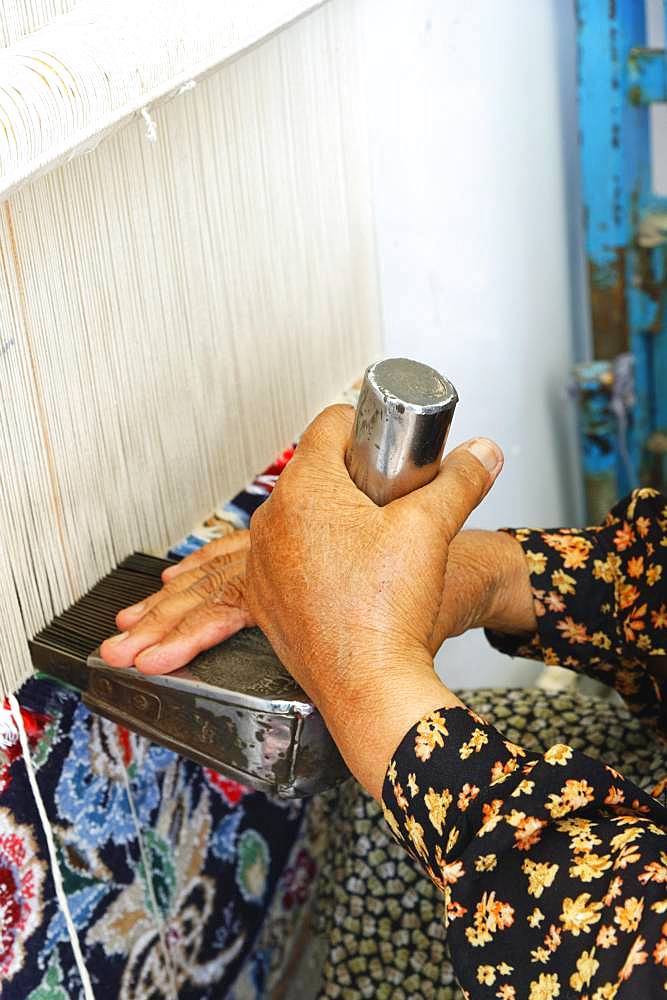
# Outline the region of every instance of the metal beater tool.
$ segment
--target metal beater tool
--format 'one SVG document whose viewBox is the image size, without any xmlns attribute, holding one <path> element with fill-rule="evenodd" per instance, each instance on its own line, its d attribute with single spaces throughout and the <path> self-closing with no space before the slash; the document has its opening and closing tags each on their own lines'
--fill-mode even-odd
<svg viewBox="0 0 667 1000">
<path fill-rule="evenodd" d="M 317 709 L 284 668 L 259 629 L 247 629 L 197 657 L 188 666 L 163 676 L 147 676 L 135 668 L 117 669 L 107 666 L 97 652 L 102 641 L 115 632 L 115 615 L 122 608 L 161 589 L 160 573 L 170 562 L 137 553 L 127 559 L 32 640 L 31 651 L 36 670 L 81 689 L 85 704 L 93 711 L 244 784 L 287 798 L 308 796 L 324 790 L 344 779 L 349 773 Z M 437 475 L 458 396 L 450 382 L 428 366 L 408 359 L 387 359 L 370 366 L 365 373 L 346 456 L 346 464 L 354 483 L 380 507 L 428 483 Z"/>
</svg>

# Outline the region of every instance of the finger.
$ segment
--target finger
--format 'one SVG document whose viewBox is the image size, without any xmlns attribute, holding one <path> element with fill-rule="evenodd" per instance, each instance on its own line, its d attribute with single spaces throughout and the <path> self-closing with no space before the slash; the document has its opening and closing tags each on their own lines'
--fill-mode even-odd
<svg viewBox="0 0 667 1000">
<path fill-rule="evenodd" d="M 204 587 L 205 595 L 214 589 L 216 578 L 221 587 L 228 576 L 235 576 L 244 568 L 247 558 L 247 549 L 218 555 L 171 580 L 159 591 L 136 604 L 121 610 L 116 617 L 116 623 L 121 631 L 126 631 L 136 626 L 146 614 L 153 610 L 155 606 L 190 588 L 201 582 Z"/>
<path fill-rule="evenodd" d="M 442 522 L 447 538 L 451 540 L 461 528 L 469 516 L 490 489 L 501 471 L 504 459 L 500 447 L 491 440 L 484 438 L 474 438 L 454 449 L 445 459 L 436 478 L 428 485 L 417 491 L 421 502 L 425 505 L 430 516 Z M 409 502 L 410 497 L 402 499 Z"/>
<path fill-rule="evenodd" d="M 288 496 L 309 495 L 313 490 L 317 493 L 317 484 L 327 483 L 329 492 L 336 494 L 336 502 L 340 505 L 347 501 L 353 504 L 373 504 L 354 484 L 349 474 L 345 460 L 347 447 L 351 437 L 354 423 L 354 408 L 348 405 L 338 404 L 327 408 L 313 420 L 300 440 L 294 456 L 282 474 L 272 497 L 276 499 L 276 494 L 284 501 Z"/>
<path fill-rule="evenodd" d="M 202 570 L 202 576 L 188 588 L 178 592 L 156 603 L 134 628 L 111 638 L 101 645 L 101 656 L 113 667 L 129 667 L 141 651 L 159 642 L 187 616 L 203 603 L 217 599 L 220 594 L 225 594 L 225 604 L 230 602 L 232 593 L 245 613 L 244 586 L 244 577 L 241 573 L 230 578 L 215 572 L 206 573 Z"/>
<path fill-rule="evenodd" d="M 247 612 L 241 606 L 234 582 L 230 581 L 225 594 L 214 595 L 181 620 L 160 642 L 141 652 L 135 660 L 137 668 L 147 674 L 160 674 L 169 672 L 185 665 L 198 654 L 222 642 L 249 624 Z"/>
<path fill-rule="evenodd" d="M 201 565 L 216 556 L 230 554 L 234 552 L 248 550 L 250 543 L 248 529 L 232 532 L 224 537 L 208 543 L 176 564 L 168 567 L 162 572 L 162 581 L 167 582 Z"/>
<path fill-rule="evenodd" d="M 300 440 L 294 457 L 323 455 L 329 463 L 334 459 L 344 462 L 345 453 L 353 427 L 354 419 L 354 408 L 346 404 L 337 404 L 326 408 L 310 423 Z"/>
</svg>

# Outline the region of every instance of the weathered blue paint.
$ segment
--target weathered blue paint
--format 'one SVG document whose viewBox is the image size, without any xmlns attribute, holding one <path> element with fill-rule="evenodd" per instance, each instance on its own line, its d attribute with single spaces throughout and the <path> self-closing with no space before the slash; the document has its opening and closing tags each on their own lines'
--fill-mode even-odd
<svg viewBox="0 0 667 1000">
<path fill-rule="evenodd" d="M 631 51 L 629 60 L 628 69 L 629 96 L 632 103 L 636 105 L 667 101 L 667 56 L 663 50 L 635 48 Z"/>
<path fill-rule="evenodd" d="M 580 440 L 585 476 L 585 487 L 588 519 L 592 522 L 600 520 L 616 500 L 617 467 L 617 454 L 616 425 L 611 404 L 611 397 L 613 382 L 613 364 L 609 361 L 597 361 L 579 365 L 575 368 L 573 390 L 578 403 Z"/>
<path fill-rule="evenodd" d="M 654 100 L 667 100 L 667 56 L 663 50 L 647 50 L 644 3 L 637 0 L 578 0 L 578 82 L 583 198 L 592 321 L 594 358 L 611 361 L 626 352 L 632 352 L 635 394 L 626 392 L 580 390 L 582 455 L 591 515 L 593 493 L 599 495 L 601 474 L 617 496 L 639 483 L 660 478 L 655 448 L 667 426 L 667 219 L 667 199 L 657 199 L 651 190 L 648 104 Z M 604 463 L 589 442 L 591 421 L 605 427 L 605 442 L 614 429 L 612 457 L 605 451 Z M 591 370 L 590 380 L 615 378 L 615 366 L 605 372 Z M 600 417 L 603 406 L 609 406 L 608 419 Z M 622 402 L 630 406 L 626 414 Z"/>
</svg>

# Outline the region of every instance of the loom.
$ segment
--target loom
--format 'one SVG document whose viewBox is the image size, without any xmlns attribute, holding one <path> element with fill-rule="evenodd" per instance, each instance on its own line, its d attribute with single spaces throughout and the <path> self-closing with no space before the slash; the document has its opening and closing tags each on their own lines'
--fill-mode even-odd
<svg viewBox="0 0 667 1000">
<path fill-rule="evenodd" d="M 158 555 L 263 466 L 378 355 L 380 325 L 355 4 L 351 1 L 266 0 L 221 2 L 48 0 L 32 7 L 10 0 L 0 15 L 0 211 L 0 608 L 0 689 L 14 692 L 32 671 L 27 641 L 135 549 Z"/>
<path fill-rule="evenodd" d="M 162 676 L 144 674 L 135 667 L 116 669 L 104 662 L 98 647 L 116 631 L 115 619 L 120 609 L 158 592 L 167 562 L 137 552 L 95 585 L 92 590 L 37 634 L 29 644 L 33 662 L 48 678 L 56 678 L 80 690 L 87 708 L 192 760 L 260 790 L 286 798 L 304 797 L 328 790 L 349 775 L 345 765 L 316 705 L 290 676 L 259 629 L 246 629 L 196 656 L 185 667 Z M 382 360 L 366 369 L 345 460 L 352 480 L 376 505 L 383 506 L 432 481 L 437 476 L 458 396 L 451 383 L 427 365 L 403 358 Z"/>
</svg>

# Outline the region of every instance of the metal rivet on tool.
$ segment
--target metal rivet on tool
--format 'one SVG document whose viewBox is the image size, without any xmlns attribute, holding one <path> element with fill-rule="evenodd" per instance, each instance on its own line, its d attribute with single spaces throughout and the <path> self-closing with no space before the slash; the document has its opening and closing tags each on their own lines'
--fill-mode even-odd
<svg viewBox="0 0 667 1000">
<path fill-rule="evenodd" d="M 112 682 L 105 678 L 94 678 L 94 688 L 98 694 L 104 697 L 109 697 L 113 696 L 114 686 Z"/>
<path fill-rule="evenodd" d="M 146 711 L 150 704 L 149 699 L 144 695 L 138 692 L 137 692 L 132 695 L 131 700 L 132 707 L 140 711 Z"/>
</svg>

